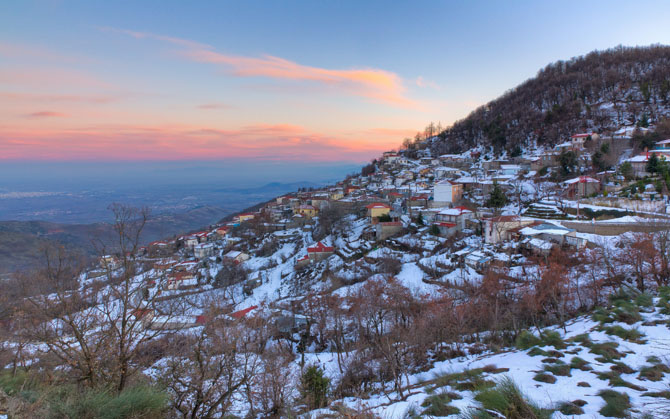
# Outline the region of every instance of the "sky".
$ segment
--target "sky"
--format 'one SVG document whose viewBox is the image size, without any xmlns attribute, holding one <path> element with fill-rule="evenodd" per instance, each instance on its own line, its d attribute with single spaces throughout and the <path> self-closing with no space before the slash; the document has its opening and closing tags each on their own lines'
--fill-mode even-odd
<svg viewBox="0 0 670 419">
<path fill-rule="evenodd" d="M 539 69 L 552 62 L 619 45 L 670 44 L 670 2 L 666 1 L 343 1 L 112 1 L 7 0 L 0 2 L 0 162 L 71 161 L 216 161 L 349 162 L 362 163 L 396 146 L 432 121 L 446 126 L 536 74 Z"/>
</svg>

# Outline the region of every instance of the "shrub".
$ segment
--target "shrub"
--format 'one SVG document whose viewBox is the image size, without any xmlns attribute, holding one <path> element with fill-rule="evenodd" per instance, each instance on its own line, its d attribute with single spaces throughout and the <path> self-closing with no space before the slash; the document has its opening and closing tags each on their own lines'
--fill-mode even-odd
<svg viewBox="0 0 670 419">
<path fill-rule="evenodd" d="M 618 372 L 614 371 L 607 372 L 601 372 L 597 373 L 598 378 L 602 380 L 607 380 L 611 387 L 627 387 L 639 391 L 646 391 L 646 389 L 642 387 L 638 386 L 623 379 Z"/>
<path fill-rule="evenodd" d="M 614 321 L 614 317 L 613 319 L 612 314 L 609 310 L 601 307 L 597 307 L 594 311 L 592 315 L 592 319 L 602 324 L 610 323 Z"/>
<path fill-rule="evenodd" d="M 30 376 L 23 370 L 17 370 L 15 375 L 13 375 L 8 372 L 4 372 L 0 374 L 0 388 L 6 393 L 11 396 L 17 395 L 22 391 L 31 390 L 37 387 L 37 381 L 34 377 Z"/>
<path fill-rule="evenodd" d="M 650 397 L 663 398 L 670 399 L 670 391 L 666 390 L 667 391 L 653 392 L 647 392 L 642 394 L 642 396 Z"/>
<path fill-rule="evenodd" d="M 662 381 L 664 373 L 669 373 L 670 369 L 667 365 L 659 364 L 650 366 L 642 367 L 639 374 L 638 379 L 644 379 L 652 381 Z"/>
<path fill-rule="evenodd" d="M 528 355 L 531 356 L 547 356 L 550 354 L 549 353 L 537 347 L 533 347 L 528 351 Z"/>
<path fill-rule="evenodd" d="M 615 362 L 610 368 L 611 370 L 620 374 L 631 374 L 635 372 L 635 370 L 627 365 L 621 362 Z"/>
<path fill-rule="evenodd" d="M 530 332 L 525 330 L 518 335 L 516 340 L 515 345 L 518 349 L 525 350 L 529 349 L 542 343 L 542 340 Z"/>
<path fill-rule="evenodd" d="M 610 389 L 601 391 L 597 394 L 604 399 L 606 404 L 599 412 L 606 417 L 616 417 L 621 418 L 626 417 L 627 411 L 631 406 L 629 396 L 624 393 L 620 393 Z"/>
<path fill-rule="evenodd" d="M 590 338 L 589 334 L 585 333 L 586 334 L 581 334 L 574 337 L 570 339 L 571 341 L 579 343 L 583 346 L 585 347 L 589 347 L 593 344 Z"/>
<path fill-rule="evenodd" d="M 584 414 L 584 410 L 579 406 L 573 402 L 564 402 L 559 405 L 558 410 L 563 414 L 568 416 L 575 415 L 579 415 Z"/>
<path fill-rule="evenodd" d="M 644 341 L 640 339 L 645 336 L 644 334 L 635 328 L 631 329 L 627 329 L 619 325 L 604 328 L 605 333 L 609 335 L 614 335 L 626 340 L 637 343 L 644 343 Z"/>
<path fill-rule="evenodd" d="M 593 344 L 590 348 L 589 352 L 601 356 L 604 362 L 610 362 L 614 359 L 619 359 L 625 356 L 616 349 L 619 345 L 615 342 L 602 342 L 604 343 Z"/>
<path fill-rule="evenodd" d="M 653 300 L 651 295 L 647 293 L 641 293 L 636 297 L 635 302 L 639 307 L 648 308 L 649 308 L 653 306 Z"/>
<path fill-rule="evenodd" d="M 567 346 L 558 332 L 554 331 L 549 331 L 542 335 L 542 340 L 545 346 L 552 346 L 556 349 L 565 349 Z"/>
<path fill-rule="evenodd" d="M 557 381 L 556 377 L 554 375 L 542 372 L 536 374 L 533 378 L 533 380 L 541 382 L 553 384 Z"/>
<path fill-rule="evenodd" d="M 561 362 L 553 365 L 546 365 L 544 366 L 544 370 L 558 376 L 570 376 L 571 367 L 568 365 Z"/>
<path fill-rule="evenodd" d="M 452 415 L 460 413 L 459 409 L 453 406 L 449 405 L 452 400 L 448 393 L 440 393 L 427 397 L 424 401 L 421 406 L 426 408 L 422 413 L 423 415 L 436 416 L 445 416 Z"/>
<path fill-rule="evenodd" d="M 646 358 L 646 360 L 647 362 L 653 364 L 660 364 L 662 361 L 656 356 L 650 356 Z"/>
<path fill-rule="evenodd" d="M 589 365 L 589 363 L 581 358 L 577 357 L 573 357 L 570 362 L 570 367 L 576 369 L 578 369 L 584 371 L 588 371 L 592 369 Z"/>
<path fill-rule="evenodd" d="M 515 419 L 536 418 L 549 418 L 552 412 L 550 410 L 542 409 L 537 406 L 533 402 L 529 401 L 514 382 L 510 378 L 506 377 L 499 382 L 494 388 L 489 389 L 479 392 L 474 398 L 481 403 L 484 409 L 495 411 L 507 418 Z"/>
<path fill-rule="evenodd" d="M 327 395 L 330 382 L 329 378 L 325 377 L 323 370 L 316 366 L 312 365 L 306 369 L 301 378 L 301 393 L 305 401 L 311 409 L 316 409 L 324 407 L 327 402 Z"/>
<path fill-rule="evenodd" d="M 112 391 L 100 390 L 90 390 L 80 393 L 75 387 L 60 387 L 52 397 L 50 405 L 51 415 L 55 417 L 73 417 L 106 419 L 119 418 L 156 418 L 163 417 L 166 411 L 168 395 L 151 387 L 145 386 L 138 386 L 125 390 L 117 396 Z"/>
</svg>

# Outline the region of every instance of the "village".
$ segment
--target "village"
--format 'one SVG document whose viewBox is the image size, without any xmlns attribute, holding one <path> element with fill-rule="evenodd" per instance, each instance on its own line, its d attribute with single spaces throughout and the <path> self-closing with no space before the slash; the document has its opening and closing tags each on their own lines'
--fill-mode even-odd
<svg viewBox="0 0 670 419">
<path fill-rule="evenodd" d="M 124 252 L 109 250 L 83 270 L 63 253 L 50 254 L 45 276 L 25 277 L 25 297 L 14 319 L 34 319 L 9 343 L 10 367 L 28 369 L 33 363 L 87 355 L 78 349 L 97 341 L 95 357 L 104 359 L 117 348 L 103 345 L 110 336 L 123 336 L 117 371 L 131 371 L 136 379 L 168 384 L 172 395 L 209 391 L 205 404 L 220 406 L 219 397 L 225 397 L 225 411 L 243 417 L 260 406 L 267 411 L 294 411 L 312 417 L 399 417 L 444 416 L 480 409 L 487 386 L 503 386 L 506 379 L 494 376 L 507 371 L 532 399 L 541 400 L 549 412 L 590 417 L 609 409 L 610 386 L 623 387 L 636 406 L 645 406 L 666 395 L 649 384 L 664 378 L 648 373 L 665 348 L 657 343 L 667 334 L 670 292 L 670 218 L 667 214 L 670 140 L 654 139 L 639 128 L 628 127 L 611 133 L 576 133 L 552 148 L 534 145 L 502 154 L 482 146 L 457 154 L 432 155 L 430 136 L 386 153 L 338 183 L 282 195 L 202 229 L 140 246 L 138 236 L 148 213 L 125 206 L 112 207 Z M 314 374 L 321 381 L 320 400 L 305 397 L 305 377 Z M 600 356 L 599 347 L 629 349 L 612 357 Z M 630 354 L 631 366 L 623 370 L 618 359 Z M 558 359 L 566 354 L 579 354 L 569 365 Z M 198 403 L 181 406 L 192 413 L 202 408 Z M 84 363 L 72 370 L 92 374 Z M 594 387 L 601 392 L 584 392 L 580 387 Z M 545 397 L 558 389 L 559 400 Z"/>
<path fill-rule="evenodd" d="M 193 302 L 185 312 L 161 320 L 162 313 L 138 305 L 148 327 L 169 329 L 201 326 L 208 318 L 200 301 L 214 295 L 231 305 L 231 320 L 255 311 L 270 310 L 284 334 L 297 331 L 305 323 L 299 300 L 309 293 L 345 293 L 355 284 L 382 273 L 393 277 L 415 292 L 434 294 L 480 280 L 490 264 L 506 264 L 511 268 L 523 265 L 529 255 L 546 257 L 555 248 L 578 250 L 601 245 L 607 239 L 628 232 L 652 232 L 670 225 L 666 212 L 668 192 L 659 186 L 657 171 L 650 174 L 650 162 L 660 166 L 670 154 L 670 140 L 658 141 L 653 149 L 632 156 L 629 146 L 632 128 L 624 128 L 604 138 L 595 133 L 578 133 L 551 149 L 528 150 L 517 157 L 493 158 L 483 148 L 459 154 L 431 156 L 429 147 L 419 149 L 411 159 L 407 150 L 386 153 L 372 163 L 374 170 L 364 175 L 354 175 L 336 184 L 317 190 L 305 190 L 279 197 L 261 206 L 257 211 L 237 214 L 230 221 L 196 232 L 143 246 L 135 257 L 146 267 L 137 277 L 147 297 L 168 300 L 184 298 Z M 590 151 L 604 145 L 621 151 L 615 165 L 607 170 L 595 172 Z M 100 260 L 100 268 L 87 273 L 89 281 L 116 267 L 116 256 L 106 256 Z M 397 259 L 392 268 L 386 267 L 388 259 Z"/>
</svg>

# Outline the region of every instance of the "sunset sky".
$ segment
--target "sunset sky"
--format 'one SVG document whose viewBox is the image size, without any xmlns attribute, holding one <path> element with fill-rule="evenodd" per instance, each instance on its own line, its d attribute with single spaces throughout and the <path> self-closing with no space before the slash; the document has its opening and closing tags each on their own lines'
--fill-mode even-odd
<svg viewBox="0 0 670 419">
<path fill-rule="evenodd" d="M 422 1 L 235 1 L 7 1 L 0 2 L 0 160 L 211 160 L 236 158 L 305 161 L 363 162 L 396 145 L 432 121 L 447 125 L 526 79 L 551 62 L 614 46 L 670 43 L 670 2 L 565 1 L 557 2 L 513 1 L 508 2 Z"/>
</svg>

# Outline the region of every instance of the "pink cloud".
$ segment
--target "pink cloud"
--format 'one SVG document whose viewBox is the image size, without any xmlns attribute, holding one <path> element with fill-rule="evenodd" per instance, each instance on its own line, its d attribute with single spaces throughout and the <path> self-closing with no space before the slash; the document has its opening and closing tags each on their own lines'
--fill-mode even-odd
<svg viewBox="0 0 670 419">
<path fill-rule="evenodd" d="M 40 111 L 38 112 L 34 112 L 24 115 L 24 117 L 29 118 L 42 118 L 61 117 L 66 117 L 67 115 L 63 113 L 51 111 Z"/>
<path fill-rule="evenodd" d="M 229 109 L 233 106 L 223 103 L 208 103 L 204 104 L 201 104 L 197 106 L 198 109 L 209 110 Z"/>
<path fill-rule="evenodd" d="M 120 97 L 107 95 L 82 95 L 60 94 L 42 94 L 22 93 L 0 92 L 0 100 L 23 102 L 36 102 L 40 103 L 49 102 L 51 103 L 60 102 L 85 103 L 90 104 L 105 104 L 120 100 Z"/>
<path fill-rule="evenodd" d="M 423 88 L 432 88 L 436 90 L 440 90 L 441 88 L 436 82 L 429 80 L 424 79 L 422 76 L 420 76 L 416 78 L 415 83 L 418 87 Z"/>
<path fill-rule="evenodd" d="M 114 88 L 113 85 L 84 72 L 71 69 L 45 68 L 36 68 L 32 68 L 12 69 L 13 70 L 5 69 L 0 70 L 0 83 L 3 83 L 14 86 L 34 86 L 44 88 L 53 88 L 53 86 L 75 88 Z"/>
<path fill-rule="evenodd" d="M 94 159 L 107 160 L 168 160 L 246 158 L 277 160 L 294 160 L 331 161 L 335 160 L 366 161 L 385 150 L 396 146 L 401 139 L 395 136 L 374 136 L 369 132 L 329 133 L 315 132 L 304 127 L 288 124 L 257 124 L 234 129 L 224 129 L 189 126 L 136 126 L 106 125 L 67 130 L 21 130 L 0 132 L 0 159 L 29 159 L 62 160 Z"/>
<path fill-rule="evenodd" d="M 99 31 L 108 32 L 119 33 L 127 35 L 137 39 L 150 39 L 167 42 L 184 47 L 198 49 L 208 49 L 213 47 L 206 44 L 174 37 L 167 36 L 150 33 L 110 27 L 98 27 Z"/>
</svg>

